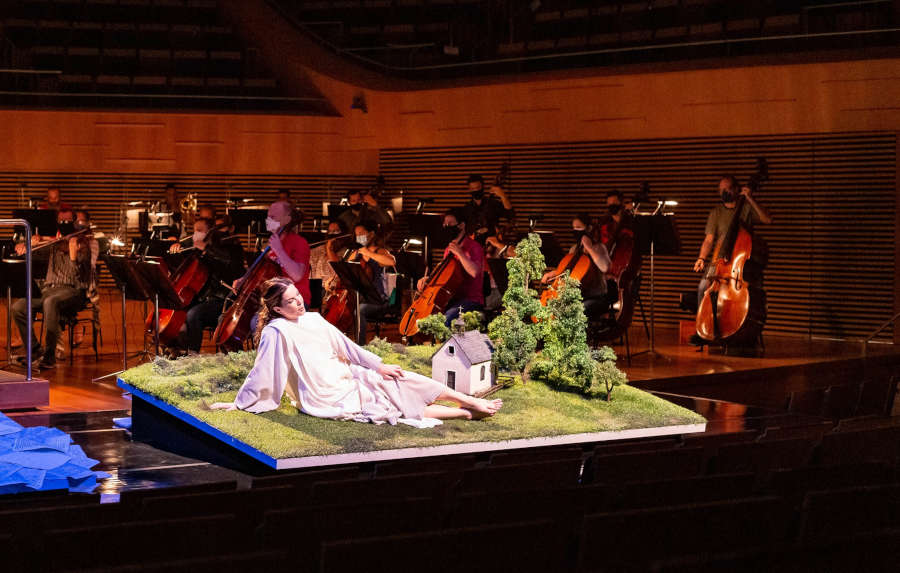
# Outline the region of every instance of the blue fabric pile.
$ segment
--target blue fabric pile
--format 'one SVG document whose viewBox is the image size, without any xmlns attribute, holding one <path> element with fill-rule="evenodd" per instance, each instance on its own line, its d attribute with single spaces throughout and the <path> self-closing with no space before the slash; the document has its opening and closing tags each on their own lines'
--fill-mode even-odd
<svg viewBox="0 0 900 573">
<path fill-rule="evenodd" d="M 74 444 L 70 435 L 55 428 L 37 427 L 26 428 L 0 413 L 0 494 L 63 489 L 75 492 L 91 492 L 97 485 L 97 480 L 107 478 L 109 474 L 90 470 L 99 461 L 87 457 L 80 446 Z"/>
</svg>

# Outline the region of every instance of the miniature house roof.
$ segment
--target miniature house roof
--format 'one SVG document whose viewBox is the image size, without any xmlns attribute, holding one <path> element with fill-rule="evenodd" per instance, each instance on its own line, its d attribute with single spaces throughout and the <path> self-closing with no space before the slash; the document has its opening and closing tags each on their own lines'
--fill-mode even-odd
<svg viewBox="0 0 900 573">
<path fill-rule="evenodd" d="M 470 364 L 476 364 L 488 361 L 492 359 L 493 346 L 487 335 L 476 330 L 472 330 L 466 332 L 453 334 L 441 347 L 438 352 L 449 344 L 453 343 L 465 356 L 469 360 Z"/>
</svg>

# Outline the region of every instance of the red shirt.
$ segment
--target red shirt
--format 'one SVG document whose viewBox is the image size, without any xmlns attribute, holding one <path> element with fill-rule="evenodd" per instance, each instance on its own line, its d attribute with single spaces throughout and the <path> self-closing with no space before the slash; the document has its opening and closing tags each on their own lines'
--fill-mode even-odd
<svg viewBox="0 0 900 573">
<path fill-rule="evenodd" d="M 453 301 L 461 301 L 466 300 L 481 304 L 484 303 L 483 283 L 484 253 L 482 246 L 477 242 L 466 235 L 460 246 L 465 255 L 476 264 L 478 268 L 474 277 L 471 276 L 463 269 L 464 278 L 461 287 L 454 297 Z M 444 252 L 444 258 L 449 255 L 449 246 Z"/>
<path fill-rule="evenodd" d="M 310 269 L 310 249 L 306 240 L 298 234 L 291 232 L 286 232 L 281 237 L 281 242 L 287 255 L 294 261 L 304 265 L 304 269 L 302 278 L 294 284 L 303 298 L 305 305 L 309 305 L 311 300 L 311 294 L 309 281 Z M 267 256 L 277 263 L 277 258 L 275 252 L 271 250 Z M 282 267 L 281 272 L 282 276 L 288 276 Z"/>
</svg>

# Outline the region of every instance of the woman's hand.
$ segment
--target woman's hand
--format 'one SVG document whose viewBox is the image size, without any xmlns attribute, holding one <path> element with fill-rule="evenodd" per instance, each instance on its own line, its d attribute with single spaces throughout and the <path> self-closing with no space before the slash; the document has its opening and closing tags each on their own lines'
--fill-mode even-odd
<svg viewBox="0 0 900 573">
<path fill-rule="evenodd" d="M 403 371 L 401 367 L 397 365 L 382 364 L 378 369 L 378 373 L 386 380 L 393 379 L 397 379 L 403 376 Z"/>
</svg>

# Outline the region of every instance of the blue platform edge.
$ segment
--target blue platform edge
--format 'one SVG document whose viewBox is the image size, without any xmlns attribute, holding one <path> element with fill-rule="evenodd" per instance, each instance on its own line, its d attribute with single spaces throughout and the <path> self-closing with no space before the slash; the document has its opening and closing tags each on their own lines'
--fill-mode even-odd
<svg viewBox="0 0 900 573">
<path fill-rule="evenodd" d="M 129 384 L 120 378 L 117 378 L 117 386 L 129 392 L 134 396 L 188 424 L 193 427 L 205 433 L 274 469 L 278 469 L 278 460 L 243 442 L 186 412 L 159 399 Z"/>
</svg>

